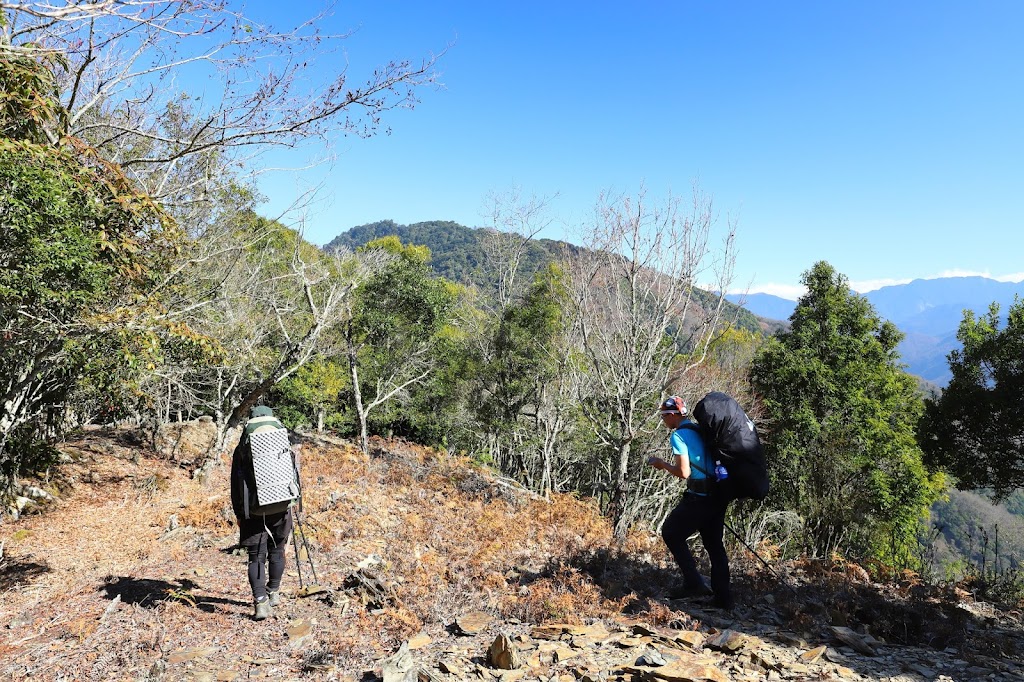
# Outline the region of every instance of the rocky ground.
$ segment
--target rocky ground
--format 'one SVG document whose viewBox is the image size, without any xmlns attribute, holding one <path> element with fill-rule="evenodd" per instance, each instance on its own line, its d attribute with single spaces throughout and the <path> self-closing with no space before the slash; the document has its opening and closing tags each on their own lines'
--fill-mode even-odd
<svg viewBox="0 0 1024 682">
<path fill-rule="evenodd" d="M 22 518 L 0 524 L 0 678 L 54 680 L 286 680 L 405 681 L 488 680 L 557 682 L 631 680 L 1024 680 L 1024 628 L 1019 611 L 1000 611 L 955 586 L 929 587 L 909 573 L 875 583 L 861 567 L 843 562 L 775 562 L 769 572 L 738 550 L 734 558 L 736 591 L 743 606 L 726 613 L 700 601 L 670 601 L 666 596 L 678 581 L 658 538 L 643 532 L 617 543 L 593 506 L 565 495 L 542 500 L 460 459 L 400 442 L 375 441 L 369 458 L 337 438 L 311 438 L 303 450 L 309 561 L 290 550 L 284 602 L 267 621 L 255 622 L 227 495 L 227 466 L 200 467 L 214 435 L 212 424 L 203 421 L 160 434 L 153 448 L 129 432 L 93 430 L 62 447 L 68 461 L 47 480 L 26 481 Z"/>
</svg>

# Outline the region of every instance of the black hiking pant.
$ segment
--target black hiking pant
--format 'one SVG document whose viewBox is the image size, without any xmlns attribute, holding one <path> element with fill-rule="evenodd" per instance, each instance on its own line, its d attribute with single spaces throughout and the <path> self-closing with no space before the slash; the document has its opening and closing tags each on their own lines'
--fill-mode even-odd
<svg viewBox="0 0 1024 682">
<path fill-rule="evenodd" d="M 684 588 L 695 590 L 705 585 L 698 571 L 694 557 L 686 541 L 694 532 L 699 532 L 703 544 L 708 553 L 711 566 L 711 587 L 716 605 L 728 608 L 733 606 L 728 559 L 723 540 L 725 517 L 728 501 L 718 494 L 703 495 L 687 492 L 674 510 L 670 513 L 662 527 L 662 537 L 683 574 Z"/>
<path fill-rule="evenodd" d="M 265 515 L 255 515 L 248 519 L 240 520 L 240 545 L 248 550 L 248 576 L 253 595 L 254 601 L 260 601 L 267 596 L 267 590 L 275 591 L 279 589 L 285 568 L 285 552 L 292 527 L 291 511 L 287 509 L 283 512 Z"/>
</svg>

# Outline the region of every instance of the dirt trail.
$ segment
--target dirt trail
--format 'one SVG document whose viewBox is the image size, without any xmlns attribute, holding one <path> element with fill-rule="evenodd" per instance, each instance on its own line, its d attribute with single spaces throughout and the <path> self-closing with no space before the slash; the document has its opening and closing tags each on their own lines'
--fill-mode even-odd
<svg viewBox="0 0 1024 682">
<path fill-rule="evenodd" d="M 566 495 L 543 501 L 463 460 L 401 442 L 375 441 L 369 458 L 341 439 L 321 438 L 307 443 L 303 451 L 307 525 L 323 593 L 299 600 L 294 555 L 289 549 L 283 604 L 268 621 L 254 622 L 243 556 L 236 552 L 226 466 L 213 467 L 203 484 L 192 478 L 209 434 L 193 433 L 159 454 L 129 443 L 118 433 L 91 432 L 62 448 L 72 461 L 61 467 L 58 498 L 46 510 L 0 526 L 0 678 L 56 680 L 225 680 L 258 679 L 559 681 L 660 680 L 1007 680 L 1024 679 L 1020 615 L 1000 613 L 961 594 L 945 601 L 917 586 L 874 586 L 859 567 L 800 563 L 778 566 L 784 584 L 737 557 L 737 592 L 746 605 L 729 615 L 695 602 L 668 602 L 664 595 L 677 577 L 657 537 L 640 532 L 618 545 L 594 506 Z M 508 651 L 487 654 L 503 634 Z M 510 671 L 498 667 L 494 656 L 517 663 Z"/>
</svg>

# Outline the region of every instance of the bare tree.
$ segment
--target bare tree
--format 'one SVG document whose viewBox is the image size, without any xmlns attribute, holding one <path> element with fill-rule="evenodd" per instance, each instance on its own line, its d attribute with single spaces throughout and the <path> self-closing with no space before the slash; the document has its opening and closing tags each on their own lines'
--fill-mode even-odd
<svg viewBox="0 0 1024 682">
<path fill-rule="evenodd" d="M 483 243 L 486 262 L 485 272 L 493 276 L 498 316 L 506 309 L 516 292 L 516 282 L 519 277 L 523 258 L 536 236 L 553 222 L 547 209 L 554 197 L 523 196 L 520 188 L 516 187 L 504 194 L 494 194 L 489 197 L 490 208 L 488 217 L 492 225 Z"/>
<path fill-rule="evenodd" d="M 704 361 L 709 345 L 719 330 L 725 292 L 731 280 L 734 261 L 734 226 L 729 225 L 719 251 L 712 250 L 711 238 L 716 219 L 710 199 L 695 189 L 688 212 L 682 212 L 679 200 L 670 196 L 662 205 L 649 201 L 643 188 L 636 197 L 601 198 L 593 225 L 587 225 L 582 242 L 589 249 L 573 261 L 573 301 L 579 320 L 588 375 L 578 401 L 599 442 L 599 470 L 607 479 L 607 509 L 620 536 L 625 533 L 644 501 L 630 481 L 643 477 L 642 459 L 647 455 L 657 426 L 656 406 L 676 368 L 694 366 Z"/>
<path fill-rule="evenodd" d="M 177 268 L 152 292 L 165 301 L 167 317 L 215 344 L 212 364 L 197 366 L 188 350 L 178 355 L 170 354 L 169 362 L 155 373 L 151 390 L 173 391 L 179 399 L 199 401 L 195 408 L 203 412 L 213 411 L 222 439 L 274 385 L 288 377 L 314 357 L 333 355 L 334 329 L 352 315 L 352 292 L 388 259 L 375 251 L 355 255 L 339 251 L 328 254 L 302 239 L 301 234 L 275 221 L 260 218 L 244 207 L 222 216 L 204 232 L 202 239 L 194 240 Z M 182 373 L 182 365 L 191 369 Z"/>
<path fill-rule="evenodd" d="M 49 2 L 0 2 L 0 53 L 24 55 L 57 54 L 59 88 L 67 115 L 47 132 L 55 145 L 67 136 L 84 139 L 121 167 L 150 195 L 171 209 L 202 201 L 218 188 L 224 166 L 233 168 L 232 178 L 257 167 L 250 155 L 272 146 L 294 147 L 309 139 L 325 141 L 335 134 L 370 136 L 381 130 L 383 114 L 392 109 L 414 107 L 418 88 L 436 82 L 433 54 L 415 64 L 405 60 L 390 60 L 353 84 L 347 63 L 337 52 L 346 35 L 326 35 L 319 29 L 325 14 L 284 29 L 258 23 L 222 0 L 60 0 Z"/>
<path fill-rule="evenodd" d="M 415 106 L 420 88 L 436 83 L 433 54 L 417 62 L 396 59 L 353 77 L 340 49 L 347 35 L 327 35 L 321 30 L 324 14 L 282 29 L 252 20 L 230 3 L 219 0 L 63 0 L 20 2 L 0 1 L 0 57 L 33 57 L 45 62 L 54 73 L 60 112 L 42 130 L 52 146 L 74 145 L 115 166 L 174 217 L 187 238 L 182 257 L 150 295 L 163 310 L 163 321 L 188 326 L 223 348 L 213 399 L 205 378 L 187 370 L 191 357 L 155 370 L 147 388 L 167 417 L 172 406 L 198 402 L 231 413 L 232 424 L 263 392 L 307 361 L 323 343 L 325 329 L 337 320 L 366 260 L 330 264 L 315 254 L 312 245 L 295 242 L 293 254 L 271 253 L 258 235 L 235 238 L 225 231 L 224 204 L 252 203 L 251 177 L 260 171 L 256 156 L 271 147 L 296 147 L 308 141 L 327 143 L 335 135 L 370 136 L 386 129 L 382 117 L 390 110 Z"/>
</svg>

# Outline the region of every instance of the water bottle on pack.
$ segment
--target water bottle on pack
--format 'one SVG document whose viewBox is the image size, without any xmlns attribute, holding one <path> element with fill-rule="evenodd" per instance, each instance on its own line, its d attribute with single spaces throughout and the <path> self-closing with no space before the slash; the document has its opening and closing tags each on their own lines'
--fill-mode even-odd
<svg viewBox="0 0 1024 682">
<path fill-rule="evenodd" d="M 726 480 L 728 477 L 728 472 L 725 466 L 721 462 L 720 460 L 716 460 L 715 465 L 714 472 L 716 479 L 720 482 Z"/>
</svg>

